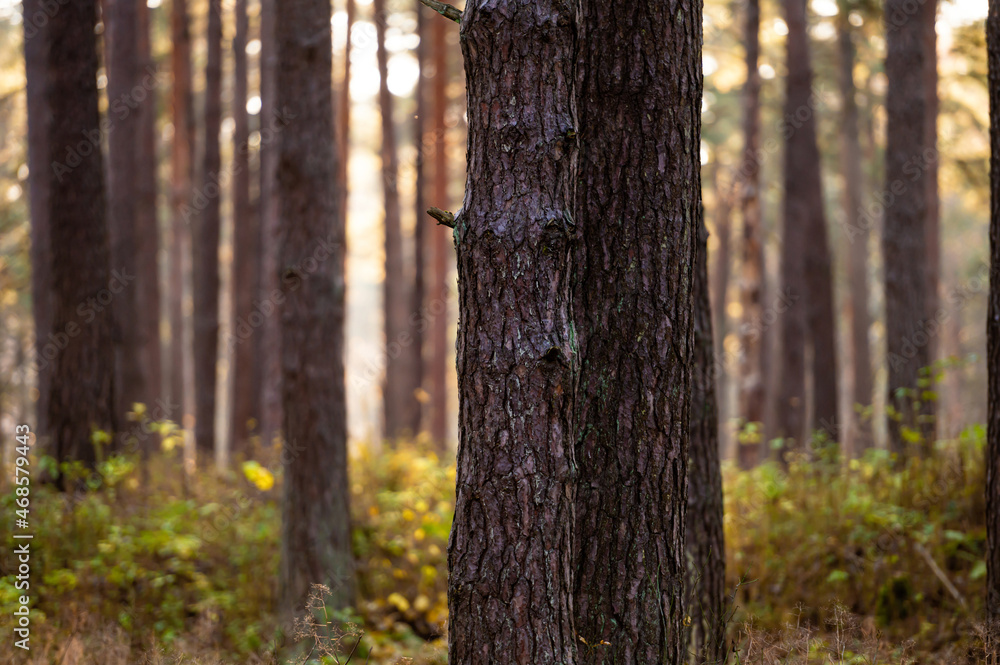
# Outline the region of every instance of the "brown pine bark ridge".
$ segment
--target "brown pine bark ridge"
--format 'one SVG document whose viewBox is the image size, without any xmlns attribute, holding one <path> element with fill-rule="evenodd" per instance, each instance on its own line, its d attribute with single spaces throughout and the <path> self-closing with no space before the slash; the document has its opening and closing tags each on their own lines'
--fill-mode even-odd
<svg viewBox="0 0 1000 665">
<path fill-rule="evenodd" d="M 986 506 L 987 542 L 986 554 L 987 570 L 986 610 L 988 618 L 995 622 L 1000 622 L 1000 3 L 991 0 L 986 26 L 988 54 L 990 112 L 990 143 L 991 147 L 990 170 L 991 203 L 990 212 L 990 253 L 991 259 L 989 304 L 987 326 L 988 372 L 988 406 L 985 502 Z"/>
</svg>

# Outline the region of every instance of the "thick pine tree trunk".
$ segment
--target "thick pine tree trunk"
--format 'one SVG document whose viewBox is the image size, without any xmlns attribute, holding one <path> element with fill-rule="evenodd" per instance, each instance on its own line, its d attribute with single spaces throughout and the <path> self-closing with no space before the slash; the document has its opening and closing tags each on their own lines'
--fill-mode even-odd
<svg viewBox="0 0 1000 665">
<path fill-rule="evenodd" d="M 106 0 L 106 55 L 108 74 L 108 120 L 112 129 L 108 133 L 108 153 L 107 210 L 110 235 L 112 266 L 119 271 L 128 282 L 110 304 L 114 318 L 116 402 L 116 419 L 123 424 L 133 403 L 145 400 L 145 379 L 141 362 L 141 326 L 139 318 L 137 288 L 135 277 L 138 270 L 137 253 L 137 166 L 136 160 L 140 114 L 146 108 L 138 106 L 149 99 L 139 100 L 133 90 L 139 89 L 137 35 L 137 3 L 132 0 Z"/>
<path fill-rule="evenodd" d="M 862 168 L 856 88 L 853 73 L 855 61 L 855 50 L 853 42 L 853 29 L 848 19 L 848 5 L 842 2 L 840 15 L 838 19 L 839 79 L 842 103 L 841 124 L 841 165 L 845 183 L 843 200 L 846 243 L 842 246 L 847 256 L 851 319 L 850 324 L 851 371 L 853 386 L 851 394 L 851 454 L 859 454 L 873 445 L 871 426 L 854 411 L 854 405 L 869 406 L 872 402 L 872 369 L 868 336 L 871 323 L 868 296 L 868 278 L 870 222 L 861 216 Z"/>
<path fill-rule="evenodd" d="M 765 276 L 764 242 L 760 198 L 760 103 L 761 78 L 758 70 L 760 11 L 759 0 L 747 0 L 744 38 L 745 40 L 747 76 L 743 97 L 744 156 L 740 175 L 743 224 L 742 253 L 742 270 L 740 282 L 740 299 L 742 307 L 742 318 L 739 332 L 741 353 L 739 396 L 739 416 L 745 423 L 763 423 L 765 416 L 765 402 L 766 398 L 763 359 L 764 331 L 762 299 Z M 739 441 L 737 459 L 741 468 L 748 469 L 756 464 L 761 454 L 761 442 Z"/>
<path fill-rule="evenodd" d="M 444 450 L 448 435 L 448 394 L 447 367 L 449 360 L 447 303 L 449 299 L 448 275 L 450 246 L 445 236 L 431 231 L 429 235 L 431 260 L 428 299 L 430 351 L 426 375 L 429 398 L 428 429 L 435 444 Z M 431 87 L 432 107 L 432 128 L 435 140 L 434 149 L 433 190 L 429 205 L 450 210 L 448 192 L 449 176 L 446 113 L 448 105 L 448 87 L 449 75 L 446 30 L 452 28 L 438 16 L 431 23 L 430 37 L 434 74 Z"/>
<path fill-rule="evenodd" d="M 281 306 L 282 386 L 285 444 L 283 453 L 284 481 L 281 593 L 282 609 L 286 616 L 300 609 L 312 584 L 327 584 L 332 590 L 334 607 L 345 607 L 353 601 L 353 567 L 349 521 L 344 363 L 345 225 L 338 213 L 342 193 L 334 182 L 338 152 L 333 128 L 331 10 L 328 0 L 282 0 L 275 5 L 276 102 L 294 121 L 284 128 L 276 156 L 276 189 L 280 218 L 279 263 L 284 302 Z"/>
<path fill-rule="evenodd" d="M 575 337 L 579 337 L 579 372 L 575 423 L 577 464 L 575 617 L 577 634 L 591 645 L 610 644 L 581 650 L 579 663 L 680 663 L 685 659 L 684 584 L 686 565 L 684 547 L 688 441 L 693 352 L 692 285 L 700 217 L 701 40 L 701 2 L 642 0 L 625 5 L 586 1 L 577 29 L 577 112 L 580 153 L 574 219 L 585 239 L 575 258 Z"/>
<path fill-rule="evenodd" d="M 219 239 L 220 235 L 221 159 L 219 136 L 221 123 L 222 29 L 222 15 L 221 0 L 208 0 L 207 59 L 205 74 L 204 139 L 203 165 L 199 188 L 195 195 L 196 221 L 196 237 L 193 247 L 194 363 L 195 375 L 195 439 L 199 455 L 211 459 L 215 452 L 215 426 L 219 317 Z"/>
<path fill-rule="evenodd" d="M 171 112 L 174 131 L 171 149 L 171 204 L 173 216 L 171 227 L 168 278 L 168 310 L 170 327 L 169 352 L 169 391 L 171 405 L 184 408 L 184 413 L 189 413 L 190 396 L 186 394 L 186 373 L 189 366 L 190 352 L 187 343 L 186 325 L 183 308 L 185 280 L 190 252 L 190 209 L 192 198 L 195 127 L 191 88 L 190 36 L 186 0 L 172 0 L 171 16 L 172 70 Z M 171 419 L 178 420 L 181 414 L 171 414 Z"/>
<path fill-rule="evenodd" d="M 47 40 L 45 29 L 47 23 L 34 18 L 41 9 L 40 0 L 23 0 L 23 12 L 25 17 L 24 50 L 25 57 L 28 146 L 31 228 L 31 264 L 36 267 L 32 271 L 32 309 L 35 332 L 35 357 L 31 359 L 36 365 L 38 398 L 36 404 L 35 433 L 43 441 L 48 441 L 51 435 L 47 419 L 52 367 L 50 355 L 55 351 L 49 336 L 55 332 L 52 326 L 52 287 L 49 212 L 48 212 L 52 173 L 49 163 L 48 137 L 51 114 L 47 97 Z"/>
<path fill-rule="evenodd" d="M 403 242 L 398 184 L 399 173 L 393 97 L 388 87 L 388 54 L 385 48 L 385 38 L 387 19 L 385 0 L 374 0 L 378 66 L 380 77 L 379 104 L 381 115 L 381 154 L 384 201 L 384 267 L 383 298 L 385 345 L 385 373 L 383 391 L 384 437 L 393 440 L 407 433 L 412 433 L 413 413 L 417 405 L 411 382 L 411 348 L 407 342 L 408 292 L 403 263 Z"/>
<path fill-rule="evenodd" d="M 157 210 L 157 174 L 158 164 L 156 127 L 157 115 L 157 86 L 143 86 L 146 98 L 139 110 L 138 143 L 136 147 L 136 261 L 137 265 L 136 288 L 138 302 L 140 362 L 145 380 L 141 400 L 151 407 L 163 395 L 160 329 L 160 292 L 158 263 L 159 233 Z M 152 81 L 157 69 L 151 50 L 151 9 L 140 1 L 137 5 L 137 44 L 139 69 L 138 76 L 144 81 Z"/>
<path fill-rule="evenodd" d="M 723 519 L 723 494 L 720 464 L 718 431 L 719 417 L 716 395 L 712 326 L 708 294 L 707 253 L 707 229 L 701 223 L 692 291 L 694 307 L 694 363 L 692 378 L 686 544 L 687 560 L 687 613 L 691 618 L 691 634 L 687 645 L 695 663 L 723 663 L 725 648 L 725 557 Z"/>
<path fill-rule="evenodd" d="M 250 420 L 257 415 L 257 386 L 254 380 L 254 366 L 257 361 L 253 339 L 255 318 L 253 301 L 256 294 L 260 235 L 257 217 L 250 202 L 249 119 L 246 108 L 247 94 L 247 66 L 246 49 L 248 26 L 246 0 L 235 0 L 235 32 L 233 42 L 234 66 L 234 92 L 232 110 L 234 121 L 232 183 L 234 232 L 232 323 L 230 340 L 233 347 L 233 367 L 230 421 L 230 453 L 245 455 L 249 452 Z"/>
<path fill-rule="evenodd" d="M 927 173 L 926 166 L 926 82 L 923 28 L 920 21 L 909 15 L 906 0 L 887 0 L 885 11 L 888 24 L 886 70 L 888 85 L 886 97 L 887 133 L 885 190 L 883 195 L 886 199 L 882 246 L 884 259 L 888 388 L 887 402 L 896 412 L 888 418 L 889 449 L 900 455 L 913 446 L 906 439 L 907 431 L 920 432 L 927 438 L 931 433 L 915 408 L 913 391 L 918 390 L 921 371 L 929 362 L 928 334 L 925 323 L 926 305 L 926 274 L 921 268 L 926 262 Z"/>
<path fill-rule="evenodd" d="M 815 133 L 810 134 L 796 114 L 811 115 L 809 104 L 812 78 L 810 68 L 802 64 L 808 62 L 808 46 L 805 28 L 805 8 L 802 0 L 784 0 L 786 17 L 789 33 L 786 40 L 786 60 L 788 64 L 782 133 L 786 141 L 784 155 L 784 195 L 782 213 L 782 241 L 780 263 L 781 294 L 791 304 L 779 319 L 780 370 L 775 407 L 775 435 L 785 440 L 785 450 L 802 445 L 806 432 L 806 369 L 807 313 L 809 306 L 807 299 L 805 255 L 809 230 L 812 200 L 808 181 L 812 170 L 809 143 L 815 148 Z"/>
<path fill-rule="evenodd" d="M 1000 621 L 1000 3 L 991 0 L 986 27 L 988 50 L 989 75 L 991 160 L 990 165 L 991 199 L 990 232 L 990 254 L 991 258 L 990 291 L 987 327 L 988 364 L 988 421 L 986 475 L 987 569 L 987 588 L 986 609 L 989 618 L 996 622 Z"/>
<path fill-rule="evenodd" d="M 112 338 L 112 311 L 107 307 L 112 285 L 109 236 L 105 214 L 103 161 L 100 146 L 100 121 L 96 83 L 98 64 L 96 39 L 97 3 L 93 0 L 79 0 L 62 6 L 50 19 L 46 27 L 47 51 L 48 105 L 52 112 L 47 141 L 52 177 L 48 200 L 53 296 L 53 328 L 57 335 L 65 335 L 65 345 L 53 361 L 48 403 L 48 422 L 52 432 L 51 451 L 58 462 L 77 460 L 93 465 L 99 454 L 90 437 L 94 428 L 110 432 L 115 430 L 114 344 Z"/>
</svg>

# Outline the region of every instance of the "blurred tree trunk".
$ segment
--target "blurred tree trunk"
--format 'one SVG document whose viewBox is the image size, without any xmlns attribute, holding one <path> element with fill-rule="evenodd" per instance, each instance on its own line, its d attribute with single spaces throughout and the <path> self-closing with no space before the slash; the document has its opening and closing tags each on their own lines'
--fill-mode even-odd
<svg viewBox="0 0 1000 665">
<path fill-rule="evenodd" d="M 583 230 L 583 247 L 575 253 L 574 346 L 579 345 L 574 437 L 579 481 L 575 506 L 575 629 L 593 648 L 580 650 L 580 663 L 680 663 L 686 660 L 684 591 L 686 568 L 684 545 L 689 424 L 693 363 L 692 275 L 699 235 L 701 178 L 700 173 L 702 2 L 676 2 L 668 8 L 656 0 L 639 0 L 626 11 L 614 3 L 586 2 L 577 24 L 577 100 L 579 168 L 571 182 L 578 196 L 572 219 Z M 547 238 L 557 235 L 548 221 Z"/>
<path fill-rule="evenodd" d="M 455 229 L 459 282 L 460 319 L 458 337 L 459 419 L 460 436 L 456 508 L 449 550 L 449 663 L 456 665 L 576 663 L 578 639 L 573 627 L 573 483 L 575 431 L 573 419 L 576 358 L 571 281 L 574 275 L 572 213 L 577 141 L 565 136 L 575 127 L 573 88 L 575 22 L 571 6 L 544 0 L 537 2 L 472 0 L 467 3 L 461 29 L 468 91 L 469 153 L 465 203 Z M 435 57 L 435 130 L 440 128 L 444 73 Z M 443 364 L 435 340 L 434 373 Z M 441 285 L 436 264 L 433 285 L 436 298 Z M 434 29 L 434 48 L 441 53 L 440 32 Z M 436 190 L 441 188 L 443 172 L 435 168 Z M 431 24 L 455 27 L 437 15 Z M 446 316 L 434 316 L 434 335 Z M 443 228 L 434 226 L 431 234 L 446 238 Z M 442 400 L 432 394 L 436 410 Z"/>
<path fill-rule="evenodd" d="M 334 130 L 332 80 L 331 6 L 327 0 L 282 0 L 275 5 L 274 34 L 277 60 L 275 98 L 277 106 L 295 120 L 284 128 L 277 152 L 277 195 L 280 218 L 279 262 L 285 299 L 281 307 L 282 397 L 285 436 L 282 559 L 280 579 L 282 613 L 287 617 L 301 609 L 312 584 L 324 584 L 331 588 L 333 608 L 348 607 L 353 601 L 353 566 L 350 536 L 344 362 L 345 225 L 339 214 L 342 192 L 336 185 L 338 152 Z"/>
<path fill-rule="evenodd" d="M 694 361 L 692 379 L 686 546 L 687 558 L 687 613 L 691 618 L 691 635 L 688 642 L 688 652 L 694 655 L 694 663 L 723 663 L 726 648 L 725 633 L 725 556 L 723 522 L 723 497 L 718 434 L 719 417 L 716 395 L 712 326 L 708 294 L 707 253 L 707 229 L 700 223 L 698 247 L 693 275 L 692 298 L 694 305 Z"/>
<path fill-rule="evenodd" d="M 163 394 L 160 329 L 159 234 L 157 199 L 158 188 L 157 181 L 158 160 L 157 147 L 157 64 L 151 53 L 151 11 L 146 3 L 138 2 L 137 7 L 137 41 L 139 77 L 155 84 L 143 87 L 147 98 L 140 108 L 138 126 L 139 135 L 136 150 L 137 203 L 136 208 L 136 262 L 138 267 L 136 292 L 139 304 L 139 317 L 141 357 L 140 361 L 145 377 L 144 393 L 141 398 L 150 408 Z"/>
<path fill-rule="evenodd" d="M 990 235 L 990 257 L 991 262 L 989 308 L 987 327 L 988 365 L 988 421 L 986 473 L 987 573 L 986 609 L 988 618 L 995 622 L 1000 621 L 1000 3 L 991 0 L 986 26 L 988 51 L 990 111 L 990 137 L 991 149 L 990 172 L 991 194 Z"/>
<path fill-rule="evenodd" d="M 117 425 L 115 407 L 113 321 L 108 299 L 114 299 L 112 289 L 120 289 L 126 276 L 110 271 L 110 248 L 104 200 L 104 177 L 97 86 L 97 41 L 94 32 L 97 21 L 96 0 L 80 0 L 65 5 L 51 16 L 46 27 L 48 104 L 52 112 L 47 139 L 48 159 L 53 175 L 47 202 L 50 231 L 53 329 L 63 347 L 53 360 L 48 403 L 48 423 L 53 434 L 50 451 L 58 461 L 80 460 L 91 466 L 108 450 L 92 442 L 93 429 L 113 432 Z"/>
<path fill-rule="evenodd" d="M 935 159 L 929 160 L 926 166 L 927 217 L 926 222 L 926 247 L 927 251 L 926 270 L 926 318 L 928 322 L 935 320 L 940 306 L 939 290 L 941 257 L 940 236 L 940 214 L 937 145 L 937 125 L 939 112 L 936 27 L 938 0 L 927 0 L 921 8 L 921 17 L 924 30 L 924 41 L 926 88 L 925 146 L 935 152 Z M 938 359 L 939 332 L 928 337 L 928 361 L 932 363 Z M 934 405 L 929 405 L 930 410 L 934 411 Z"/>
<path fill-rule="evenodd" d="M 279 304 L 275 296 L 279 291 L 278 237 L 279 233 L 278 202 L 276 194 L 277 158 L 282 130 L 277 119 L 279 107 L 275 100 L 277 66 L 274 27 L 277 0 L 261 0 L 261 40 L 262 48 L 260 56 L 261 102 L 260 192 L 259 197 L 261 264 L 261 279 L 260 308 L 264 318 L 262 327 L 258 361 L 261 365 L 260 401 L 262 446 L 269 447 L 280 432 L 282 421 L 281 321 L 275 310 Z"/>
<path fill-rule="evenodd" d="M 775 406 L 775 433 L 778 438 L 795 440 L 793 445 L 785 441 L 784 449 L 802 446 L 806 432 L 805 420 L 807 315 L 805 258 L 813 202 L 808 181 L 816 165 L 811 163 L 811 152 L 815 150 L 815 132 L 808 131 L 804 122 L 796 119 L 796 113 L 811 115 L 810 102 L 812 77 L 808 61 L 808 44 L 805 26 L 805 9 L 803 0 L 784 0 L 785 13 L 789 31 L 786 41 L 786 60 L 788 69 L 782 133 L 786 141 L 784 156 L 784 186 L 782 236 L 780 263 L 780 298 L 789 304 L 779 317 L 780 325 L 778 355 L 781 359 Z"/>
<path fill-rule="evenodd" d="M 170 331 L 169 364 L 169 386 L 170 404 L 187 412 L 191 396 L 186 393 L 185 375 L 190 366 L 190 351 L 187 345 L 186 324 L 184 313 L 185 278 L 190 254 L 190 208 L 192 199 L 195 126 L 191 87 L 192 81 L 190 55 L 191 45 L 186 0 L 172 0 L 171 16 L 172 70 L 171 114 L 174 130 L 171 149 L 171 200 L 172 214 L 168 282 L 168 303 Z M 177 419 L 178 414 L 171 414 L 171 418 Z"/>
<path fill-rule="evenodd" d="M 350 91 L 351 73 L 352 32 L 354 24 L 356 8 L 355 0 L 345 0 L 347 23 L 344 56 L 343 75 L 341 85 L 341 94 L 337 101 L 338 107 L 336 116 L 338 145 L 340 150 L 338 164 L 338 180 L 344 194 L 340 200 L 340 217 L 345 220 L 346 225 L 350 187 L 348 182 L 349 170 L 350 136 L 351 102 Z"/>
<path fill-rule="evenodd" d="M 888 419 L 889 450 L 901 455 L 914 445 L 907 441 L 919 433 L 927 440 L 932 433 L 923 418 L 926 402 L 921 400 L 921 409 L 915 408 L 924 368 L 929 364 L 928 332 L 925 328 L 926 302 L 926 231 L 927 226 L 926 117 L 926 92 L 925 41 L 922 36 L 923 26 L 909 14 L 907 0 L 887 0 L 885 11 L 888 28 L 885 70 L 888 81 L 886 98 L 887 132 L 885 191 L 881 194 L 885 211 L 882 245 L 884 261 L 888 384 L 888 404 L 894 411 Z"/>
<path fill-rule="evenodd" d="M 711 288 L 711 308 L 715 338 L 716 351 L 720 354 L 724 353 L 724 343 L 727 326 L 727 298 L 732 257 L 731 248 L 731 220 L 733 204 L 733 187 L 723 185 L 723 170 L 717 162 L 712 167 L 713 185 L 715 189 L 715 225 L 718 244 L 716 249 Z M 724 383 L 726 374 L 722 373 L 720 377 Z"/>
<path fill-rule="evenodd" d="M 427 10 L 420 0 L 415 0 L 415 9 L 417 16 L 417 32 L 419 39 L 415 52 L 419 71 L 414 91 L 416 107 L 414 118 L 414 139 L 416 146 L 415 177 L 414 269 L 410 305 L 410 316 L 413 323 L 409 328 L 414 352 L 412 374 L 412 385 L 416 402 L 413 426 L 414 435 L 422 432 L 423 420 L 424 382 L 426 355 L 424 348 L 425 334 L 428 323 L 425 306 L 427 270 L 426 264 L 429 236 L 426 216 L 428 180 L 427 157 L 428 141 L 425 135 L 427 126 L 425 115 L 428 111 L 426 78 L 427 80 L 429 26 L 427 22 Z"/>
<path fill-rule="evenodd" d="M 448 395 L 447 366 L 449 361 L 447 304 L 449 297 L 448 273 L 450 244 L 445 234 L 431 232 L 430 237 L 431 270 L 427 309 L 429 316 L 430 353 L 427 368 L 427 390 L 430 396 L 428 428 L 432 439 L 441 449 L 445 449 L 448 436 Z M 431 124 L 434 135 L 434 185 L 430 205 L 446 209 L 450 208 L 448 192 L 449 179 L 446 113 L 448 105 L 448 85 L 449 77 L 446 30 L 451 27 L 438 17 L 431 21 L 430 39 L 434 74 L 431 82 L 432 114 Z"/>
<path fill-rule="evenodd" d="M 51 115 L 47 97 L 47 73 L 46 24 L 33 18 L 41 9 L 41 0 L 23 0 L 24 26 L 24 42 L 28 136 L 27 150 L 29 170 L 31 228 L 32 306 L 34 325 L 34 355 L 29 361 L 36 367 L 38 397 L 35 410 L 36 423 L 33 429 L 40 440 L 47 441 L 51 435 L 47 420 L 48 404 L 52 370 L 51 358 L 45 357 L 51 343 L 50 335 L 55 332 L 52 325 L 52 288 L 50 234 L 48 211 L 52 172 L 50 167 L 47 142 L 50 129 Z"/>
<path fill-rule="evenodd" d="M 851 322 L 850 335 L 852 378 L 850 438 L 852 454 L 859 454 L 873 445 L 870 425 L 854 410 L 854 405 L 869 406 L 872 402 L 872 369 L 868 338 L 871 321 L 868 306 L 868 252 L 871 221 L 861 216 L 862 162 L 859 134 L 859 120 L 854 77 L 855 51 L 848 3 L 841 1 L 837 26 L 840 61 L 839 81 L 842 103 L 841 126 L 841 165 L 844 178 L 844 218 L 847 241 L 843 248 L 847 256 Z"/>
<path fill-rule="evenodd" d="M 740 175 L 743 224 L 742 271 L 740 282 L 740 296 L 742 311 L 739 335 L 741 352 L 739 398 L 739 415 L 744 423 L 763 423 L 766 397 L 763 365 L 764 331 L 762 299 L 765 274 L 764 241 L 760 200 L 760 102 L 761 78 L 758 70 L 760 10 L 759 0 L 749 0 L 746 4 L 745 41 L 747 76 L 743 96 L 744 157 Z M 761 452 L 761 441 L 738 441 L 737 461 L 742 469 L 752 468 L 759 460 Z"/>
<path fill-rule="evenodd" d="M 233 290 L 231 336 L 233 370 L 230 424 L 230 453 L 245 455 L 249 453 L 250 421 L 258 413 L 257 390 L 254 380 L 254 366 L 257 360 L 252 340 L 254 317 L 255 276 L 259 273 L 258 257 L 260 232 L 250 199 L 249 121 L 246 105 L 248 94 L 247 63 L 246 51 L 248 24 L 246 0 L 235 0 L 235 32 L 232 46 L 234 57 L 234 89 L 232 111 L 234 120 L 232 182 L 233 210 Z"/>
<path fill-rule="evenodd" d="M 145 378 L 142 363 L 142 325 L 138 309 L 136 275 L 139 269 L 137 258 L 137 152 L 141 114 L 148 100 L 143 94 L 141 100 L 137 91 L 142 90 L 141 80 L 138 76 L 137 3 L 132 0 L 105 0 L 105 41 L 108 78 L 108 155 L 107 208 L 112 267 L 120 272 L 127 283 L 116 295 L 111 305 L 115 345 L 116 419 L 123 424 L 134 402 L 145 400 Z"/>
<path fill-rule="evenodd" d="M 205 74 L 205 86 L 203 164 L 199 188 L 195 196 L 197 232 L 193 248 L 194 359 L 195 375 L 195 438 L 199 456 L 213 456 L 215 452 L 215 427 L 219 316 L 219 257 L 221 177 L 221 157 L 219 136 L 221 125 L 222 29 L 221 0 L 208 0 L 207 59 Z"/>
<path fill-rule="evenodd" d="M 383 391 L 384 436 L 392 441 L 407 433 L 413 433 L 413 417 L 417 404 L 411 383 L 412 347 L 407 336 L 408 291 L 404 273 L 400 203 L 398 189 L 398 160 L 393 97 L 388 86 L 388 54 L 385 48 L 385 38 L 387 18 L 385 0 L 374 0 L 378 68 L 380 76 L 379 103 L 381 118 L 381 159 L 384 200 L 384 268 L 383 295 L 385 348 L 385 373 Z"/>
</svg>

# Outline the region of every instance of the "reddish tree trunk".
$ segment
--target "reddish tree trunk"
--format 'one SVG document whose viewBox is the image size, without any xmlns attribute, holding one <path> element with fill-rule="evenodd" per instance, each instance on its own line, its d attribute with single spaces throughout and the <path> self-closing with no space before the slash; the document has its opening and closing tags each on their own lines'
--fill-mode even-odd
<svg viewBox="0 0 1000 665">
<path fill-rule="evenodd" d="M 413 323 L 409 328 L 413 349 L 412 377 L 414 394 L 417 398 L 412 426 L 414 433 L 420 433 L 423 423 L 423 389 L 426 359 L 424 345 L 426 328 L 428 323 L 425 305 L 427 270 L 426 266 L 427 248 L 430 237 L 425 212 L 427 208 L 426 192 L 428 188 L 427 163 L 429 137 L 425 135 L 427 124 L 424 117 L 428 110 L 426 82 L 427 76 L 429 27 L 427 21 L 427 10 L 420 0 L 415 0 L 415 9 L 417 16 L 417 32 L 419 39 L 415 53 L 419 71 L 414 92 L 416 107 L 414 119 L 414 139 L 416 144 L 415 181 L 414 269 L 410 305 L 410 316 Z"/>
<path fill-rule="evenodd" d="M 337 151 L 333 122 L 330 4 L 327 0 L 283 0 L 275 5 L 276 102 L 294 121 L 285 126 L 277 153 L 277 195 L 280 217 L 279 263 L 285 300 L 281 307 L 282 385 L 285 443 L 281 590 L 282 608 L 286 616 L 300 610 L 312 583 L 330 586 L 334 607 L 347 607 L 353 600 L 353 567 L 349 521 L 344 363 L 345 225 L 338 213 L 342 192 L 336 187 Z"/>
<path fill-rule="evenodd" d="M 393 97 L 388 87 L 388 54 L 385 48 L 385 38 L 387 19 L 385 0 L 374 0 L 378 66 L 380 77 L 379 103 L 381 115 L 381 153 L 384 200 L 384 267 L 383 298 L 385 347 L 385 373 L 383 391 L 384 437 L 394 439 L 414 431 L 412 425 L 417 404 L 411 382 L 411 348 L 407 327 L 409 299 L 403 264 L 403 242 L 398 184 L 399 173 Z"/>
<path fill-rule="evenodd" d="M 106 56 L 108 75 L 108 156 L 107 207 L 112 267 L 119 271 L 127 282 L 111 303 L 114 322 L 116 400 L 116 418 L 123 424 L 134 403 L 145 400 L 145 378 L 141 361 L 141 327 L 135 278 L 138 270 L 137 253 L 137 168 L 136 157 L 141 109 L 147 98 L 140 100 L 136 91 L 141 89 L 138 73 L 137 3 L 132 0 L 106 0 Z"/>
<path fill-rule="evenodd" d="M 35 19 L 41 9 L 40 0 L 23 0 L 24 26 L 24 43 L 28 136 L 28 151 L 31 227 L 31 264 L 35 267 L 32 271 L 32 309 L 35 332 L 35 356 L 31 359 L 37 371 L 36 434 L 43 442 L 47 442 L 52 434 L 48 425 L 48 404 L 52 370 L 51 358 L 46 357 L 56 350 L 49 336 L 55 332 L 52 325 L 52 288 L 50 234 L 48 211 L 52 172 L 49 164 L 48 137 L 51 114 L 47 97 L 47 56 L 45 28 L 48 22 Z"/>
<path fill-rule="evenodd" d="M 744 90 L 743 109 L 744 155 L 740 174 L 741 194 L 741 208 L 743 217 L 742 270 L 740 282 L 740 299 L 742 307 L 742 318 L 739 332 L 741 353 L 739 397 L 739 415 L 745 423 L 762 423 L 765 415 L 765 382 L 763 361 L 764 329 L 762 299 L 765 274 L 764 241 L 760 200 L 760 100 L 761 78 L 758 70 L 760 13 L 759 0 L 748 0 L 745 31 L 747 77 Z M 742 469 L 750 468 L 757 463 L 761 452 L 761 441 L 739 440 L 737 459 Z"/>
<path fill-rule="evenodd" d="M 927 322 L 936 321 L 940 306 L 939 290 L 941 257 L 939 184 L 938 180 L 939 162 L 937 140 L 937 125 L 939 112 L 936 25 L 938 0 L 927 0 L 921 8 L 921 17 L 924 28 L 924 41 L 926 88 L 925 146 L 936 156 L 926 164 L 927 215 L 926 220 L 926 280 L 925 293 Z M 939 358 L 938 349 L 941 330 L 928 338 L 928 362 L 933 363 Z M 935 421 L 926 428 L 932 435 L 936 434 L 936 403 L 928 403 L 926 409 L 928 416 L 935 416 Z"/>
<path fill-rule="evenodd" d="M 987 577 L 986 609 L 989 618 L 994 622 L 1000 621 L 1000 3 L 991 0 L 986 27 L 988 51 L 990 111 L 990 137 L 991 149 L 990 172 L 991 194 L 990 235 L 990 252 L 991 262 L 989 306 L 987 325 L 988 366 L 988 422 L 986 471 Z"/>
<path fill-rule="evenodd" d="M 853 29 L 848 19 L 849 7 L 842 1 L 838 27 L 838 41 L 840 60 L 839 80 L 842 103 L 841 134 L 841 165 L 844 178 L 844 215 L 846 242 L 843 247 L 847 255 L 850 302 L 850 327 L 851 371 L 853 387 L 851 395 L 851 453 L 859 454 L 873 445 L 870 425 L 860 417 L 853 407 L 859 405 L 866 407 L 872 403 L 872 370 L 868 336 L 871 323 L 868 296 L 868 257 L 871 220 L 861 215 L 862 167 L 856 87 L 853 75 L 855 52 L 853 41 Z"/>
<path fill-rule="evenodd" d="M 252 342 L 253 324 L 257 322 L 253 302 L 257 286 L 255 278 L 259 271 L 259 227 L 250 200 L 249 117 L 246 109 L 247 97 L 247 67 L 246 48 L 248 28 L 246 0 L 235 0 L 235 33 L 233 41 L 234 65 L 234 90 L 232 110 L 234 120 L 232 182 L 234 233 L 232 322 L 231 327 L 230 345 L 232 352 L 232 394 L 230 418 L 230 453 L 245 455 L 249 453 L 250 421 L 258 412 L 257 398 L 258 394 L 254 379 L 255 348 Z"/>
<path fill-rule="evenodd" d="M 63 335 L 66 343 L 53 360 L 48 405 L 48 423 L 52 431 L 51 452 L 59 462 L 77 460 L 93 466 L 100 454 L 91 437 L 95 429 L 113 432 L 116 426 L 112 316 L 108 304 L 113 297 L 112 288 L 120 288 L 124 275 L 118 276 L 116 287 L 110 265 L 109 237 L 105 213 L 103 161 L 99 143 L 100 123 L 96 82 L 98 65 L 96 37 L 97 7 L 95 0 L 80 0 L 64 5 L 49 20 L 44 33 L 47 41 L 47 101 L 52 113 L 47 139 L 48 159 L 52 172 L 48 201 L 53 295 L 53 328 L 56 335 Z"/>
<path fill-rule="evenodd" d="M 926 302 L 926 273 L 920 268 L 926 261 L 927 174 L 926 169 L 926 95 L 925 46 L 921 22 L 909 15 L 906 0 L 887 0 L 885 12 L 888 29 L 885 71 L 888 79 L 886 99 L 887 132 L 885 193 L 885 218 L 882 241 L 884 263 L 888 381 L 888 404 L 894 411 L 888 419 L 889 450 L 901 455 L 913 445 L 907 442 L 911 432 L 922 434 L 926 440 L 932 433 L 920 417 L 925 409 L 914 408 L 923 368 L 929 364 L 928 334 L 925 328 Z"/>
</svg>

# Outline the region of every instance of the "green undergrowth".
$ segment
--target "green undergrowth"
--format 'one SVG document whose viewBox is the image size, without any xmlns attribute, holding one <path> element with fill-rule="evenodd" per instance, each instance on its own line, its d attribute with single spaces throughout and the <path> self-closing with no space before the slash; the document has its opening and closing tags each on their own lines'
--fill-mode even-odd
<svg viewBox="0 0 1000 665">
<path fill-rule="evenodd" d="M 733 593 L 729 637 L 739 652 L 729 662 L 977 663 L 976 619 L 982 611 L 984 568 L 983 427 L 970 427 L 958 440 L 938 443 L 932 458 L 900 465 L 878 450 L 850 462 L 827 450 L 814 461 L 794 460 L 787 472 L 770 463 L 746 472 L 724 466 L 728 584 Z M 177 429 L 166 428 L 164 451 L 149 461 L 146 474 L 137 459 L 112 457 L 93 475 L 71 466 L 57 471 L 51 460 L 32 458 L 33 472 L 66 473 L 78 491 L 59 493 L 36 482 L 32 486 L 29 530 L 34 534 L 31 565 L 32 652 L 14 654 L 17 663 L 268 663 L 337 661 L 293 650 L 300 634 L 274 616 L 280 551 L 280 466 L 277 446 L 257 446 L 256 459 L 222 475 L 212 470 L 184 473 Z M 425 441 L 405 441 L 378 451 L 358 444 L 351 454 L 351 487 L 358 596 L 355 610 L 323 613 L 318 624 L 336 633 L 341 663 L 353 650 L 352 663 L 445 663 L 447 543 L 453 513 L 455 472 L 453 459 L 439 458 Z M 9 635 L 18 595 L 11 545 L 15 502 L 9 483 L 0 500 L 0 634 Z M 324 642 L 307 633 L 305 643 Z"/>
</svg>

